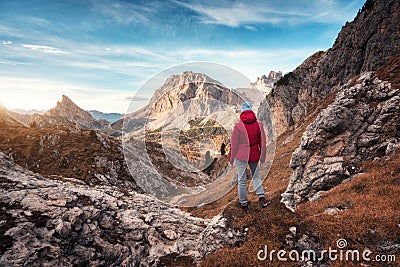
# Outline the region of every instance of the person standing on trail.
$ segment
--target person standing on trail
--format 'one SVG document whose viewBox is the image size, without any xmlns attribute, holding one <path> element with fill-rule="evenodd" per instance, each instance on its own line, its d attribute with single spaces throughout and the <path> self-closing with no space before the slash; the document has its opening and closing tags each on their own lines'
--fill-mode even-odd
<svg viewBox="0 0 400 267">
<path fill-rule="evenodd" d="M 262 164 L 265 162 L 266 154 L 266 138 L 262 123 L 257 121 L 256 115 L 252 110 L 252 104 L 249 102 L 244 102 L 241 109 L 240 120 L 234 127 L 231 139 L 230 145 L 229 162 L 232 167 L 234 162 L 237 166 L 238 178 L 238 191 L 239 203 L 246 214 L 249 210 L 249 203 L 246 192 L 246 183 L 247 179 L 246 168 L 249 165 L 255 189 L 255 192 L 259 198 L 259 201 L 262 207 L 266 207 L 270 202 L 265 199 L 262 183 L 259 172 L 259 163 Z"/>
</svg>

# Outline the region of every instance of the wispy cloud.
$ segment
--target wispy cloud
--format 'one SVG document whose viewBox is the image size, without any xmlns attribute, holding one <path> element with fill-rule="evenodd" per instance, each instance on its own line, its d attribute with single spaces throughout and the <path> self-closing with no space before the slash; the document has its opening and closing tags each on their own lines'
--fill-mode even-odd
<svg viewBox="0 0 400 267">
<path fill-rule="evenodd" d="M 178 1 L 175 1 L 175 3 L 190 9 L 196 12 L 200 15 L 200 22 L 207 24 L 216 24 L 223 25 L 231 27 L 237 27 L 249 24 L 272 23 L 274 24 L 282 21 L 284 19 L 282 17 L 274 16 L 267 16 L 268 12 L 270 14 L 278 13 L 285 16 L 285 12 L 279 12 L 258 7 L 256 8 L 249 6 L 244 3 L 236 3 L 230 6 L 217 6 L 205 5 L 194 3 L 186 3 Z"/>
<path fill-rule="evenodd" d="M 31 65 L 31 63 L 20 62 L 9 60 L 0 59 L 0 64 L 9 65 L 15 66 L 20 65 Z"/>
<path fill-rule="evenodd" d="M 274 1 L 242 1 L 228 2 L 224 1 L 220 2 L 204 3 L 175 1 L 176 4 L 187 8 L 197 13 L 200 22 L 206 24 L 217 24 L 235 28 L 239 27 L 243 27 L 249 30 L 256 30 L 256 25 L 265 24 L 278 24 L 285 26 L 302 23 L 312 22 L 327 23 L 336 23 L 345 20 L 354 15 L 348 11 L 350 6 L 359 5 L 358 0 L 350 1 L 347 5 L 343 5 L 334 0 L 325 0 L 321 1 L 313 0 L 306 2 L 290 0 L 283 3 Z"/>
<path fill-rule="evenodd" d="M 37 45 L 27 44 L 23 44 L 22 47 L 37 51 L 52 54 L 68 54 L 68 52 L 60 50 L 60 49 L 53 47 L 49 46 Z"/>
<path fill-rule="evenodd" d="M 108 17 L 114 22 L 124 25 L 133 24 L 147 24 L 151 21 L 147 15 L 155 10 L 148 6 L 131 3 L 114 1 L 108 0 L 92 0 L 93 7 L 93 11 L 102 13 Z"/>
</svg>

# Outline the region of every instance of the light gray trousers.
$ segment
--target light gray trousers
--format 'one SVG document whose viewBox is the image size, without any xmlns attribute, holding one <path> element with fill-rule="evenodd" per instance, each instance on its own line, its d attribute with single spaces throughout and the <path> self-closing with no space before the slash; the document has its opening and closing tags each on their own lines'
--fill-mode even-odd
<svg viewBox="0 0 400 267">
<path fill-rule="evenodd" d="M 247 196 L 246 189 L 246 185 L 247 177 L 246 170 L 247 164 L 249 165 L 255 189 L 255 191 L 258 197 L 264 197 L 264 190 L 262 184 L 261 178 L 259 173 L 258 162 L 246 162 L 235 159 L 235 163 L 237 167 L 238 175 L 238 191 L 239 201 L 241 205 L 246 205 L 248 201 Z"/>
</svg>

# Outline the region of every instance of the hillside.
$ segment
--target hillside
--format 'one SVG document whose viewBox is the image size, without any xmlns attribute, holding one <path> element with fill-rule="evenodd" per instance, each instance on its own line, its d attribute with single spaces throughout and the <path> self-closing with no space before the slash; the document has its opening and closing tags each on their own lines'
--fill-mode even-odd
<svg viewBox="0 0 400 267">
<path fill-rule="evenodd" d="M 6 108 L 0 104 L 0 126 L 1 128 L 12 127 L 22 127 L 22 124 L 16 120 L 16 119 L 11 116 Z"/>
<path fill-rule="evenodd" d="M 0 150 L 4 153 L 16 163 L 34 172 L 56 179 L 72 178 L 80 180 L 89 185 L 116 185 L 122 188 L 130 190 L 140 190 L 131 176 L 124 160 L 121 143 L 118 140 L 93 130 L 87 130 L 64 125 L 48 127 L 34 128 L 24 127 L 19 124 L 5 127 L 0 125 Z"/>
</svg>

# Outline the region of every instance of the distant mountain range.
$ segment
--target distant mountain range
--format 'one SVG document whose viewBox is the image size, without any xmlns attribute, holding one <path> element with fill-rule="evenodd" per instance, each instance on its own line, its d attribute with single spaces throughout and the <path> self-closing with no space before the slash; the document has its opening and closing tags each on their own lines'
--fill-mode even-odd
<svg viewBox="0 0 400 267">
<path fill-rule="evenodd" d="M 32 115 L 36 113 L 37 114 L 43 114 L 47 111 L 45 110 L 40 110 L 32 109 L 28 110 L 20 109 L 9 109 L 12 111 L 17 113 L 22 114 Z"/>
<path fill-rule="evenodd" d="M 115 122 L 123 116 L 123 114 L 119 113 L 106 113 L 96 110 L 87 110 L 92 117 L 97 120 L 105 120 L 111 123 Z M 7 111 L 9 111 L 20 114 L 21 115 L 31 115 L 36 114 L 43 115 L 48 110 L 40 110 L 32 109 L 28 110 L 22 109 L 11 109 Z"/>
<path fill-rule="evenodd" d="M 105 120 L 111 123 L 113 123 L 123 117 L 123 114 L 119 113 L 104 113 L 100 111 L 94 110 L 90 110 L 86 111 L 89 112 L 93 118 L 97 119 L 98 120 Z"/>
</svg>

